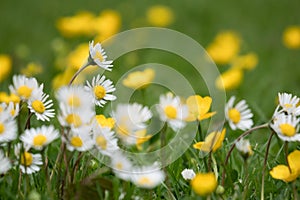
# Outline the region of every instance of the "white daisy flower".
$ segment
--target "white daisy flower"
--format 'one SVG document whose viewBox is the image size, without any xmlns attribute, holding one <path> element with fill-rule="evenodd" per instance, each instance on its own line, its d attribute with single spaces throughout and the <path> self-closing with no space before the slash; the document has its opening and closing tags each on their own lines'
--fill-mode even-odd
<svg viewBox="0 0 300 200">
<path fill-rule="evenodd" d="M 249 129 L 252 127 L 253 123 L 252 119 L 253 115 L 248 107 L 245 100 L 242 100 L 239 102 L 234 106 L 235 96 L 232 96 L 229 100 L 227 104 L 225 106 L 225 116 L 232 130 L 240 129 L 244 131 Z"/>
<path fill-rule="evenodd" d="M 138 138 L 139 140 L 141 133 L 141 131 L 144 132 L 146 128 L 146 123 L 152 116 L 152 114 L 148 107 L 143 107 L 142 105 L 135 103 L 131 104 L 121 104 L 117 105 L 116 111 L 112 113 L 112 115 L 115 120 L 115 129 L 117 134 L 122 140 L 124 142 L 129 145 L 131 145 L 136 144 Z"/>
<path fill-rule="evenodd" d="M 113 170 L 116 176 L 119 178 L 127 181 L 130 180 L 131 176 L 132 168 L 133 167 L 131 162 L 125 155 L 118 151 L 113 153 L 111 157 L 111 167 Z"/>
<path fill-rule="evenodd" d="M 165 178 L 165 175 L 163 171 L 159 169 L 157 165 L 152 165 L 154 166 L 145 166 L 134 170 L 131 177 L 131 181 L 138 187 L 151 189 L 155 187 L 163 182 Z"/>
<path fill-rule="evenodd" d="M 94 121 L 93 126 L 93 138 L 95 142 L 95 145 L 103 155 L 105 155 L 109 156 L 114 152 L 119 149 L 117 142 L 118 142 L 117 138 L 115 138 L 115 133 L 108 128 L 103 128 L 100 126 L 99 126 L 98 122 Z"/>
<path fill-rule="evenodd" d="M 94 45 L 94 41 L 91 41 L 89 44 L 89 63 L 92 65 L 96 65 L 106 70 L 111 71 L 113 66 L 112 63 L 114 61 L 108 60 L 107 61 L 107 56 L 105 52 L 100 43 L 96 43 L 95 47 Z"/>
<path fill-rule="evenodd" d="M 44 126 L 36 128 L 33 128 L 25 130 L 24 134 L 21 135 L 20 138 L 21 141 L 35 149 L 40 150 L 41 150 L 50 143 L 59 137 L 59 134 L 57 130 L 51 125 L 49 126 Z"/>
<path fill-rule="evenodd" d="M 67 136 L 67 148 L 69 151 L 73 151 L 76 150 L 82 152 L 92 149 L 95 143 L 90 134 L 90 130 L 91 131 L 89 126 L 84 126 L 76 129 L 72 129 L 70 133 Z"/>
<path fill-rule="evenodd" d="M 46 94 L 39 91 L 33 91 L 32 96 L 28 101 L 28 107 L 30 110 L 30 112 L 34 113 L 36 116 L 38 120 L 45 121 L 50 121 L 50 118 L 52 118 L 55 116 L 54 109 L 51 109 L 52 105 L 53 107 L 53 102 L 50 98 L 50 100 L 47 100 L 49 96 L 49 95 Z"/>
<path fill-rule="evenodd" d="M 79 110 L 94 109 L 94 107 L 93 103 L 91 99 L 92 97 L 89 92 L 86 91 L 83 86 L 75 86 L 71 85 L 73 86 L 66 86 L 62 87 L 57 91 L 56 96 L 57 100 L 61 103 L 68 107 L 72 108 L 72 110 Z"/>
<path fill-rule="evenodd" d="M 42 165 L 43 163 L 41 154 L 35 154 L 28 152 L 29 148 L 29 146 L 25 145 L 24 147 L 24 151 L 22 152 L 21 144 L 17 144 L 15 147 L 15 154 L 20 162 L 20 166 L 19 166 L 22 172 L 22 173 L 31 174 L 39 171 L 40 169 L 39 165 Z"/>
<path fill-rule="evenodd" d="M 20 108 L 19 109 L 19 104 L 17 104 L 19 103 L 15 104 L 12 102 L 7 103 L 9 104 L 4 103 L 0 104 L 0 114 L 3 113 L 9 113 L 7 114 L 11 115 L 12 118 L 16 118 L 14 117 L 18 116 Z"/>
<path fill-rule="evenodd" d="M 87 86 L 85 86 L 85 89 L 92 94 L 94 98 L 93 99 L 94 104 L 99 105 L 97 106 L 103 107 L 106 103 L 108 101 L 114 101 L 116 98 L 117 97 L 109 93 L 115 92 L 115 88 L 112 81 L 108 79 L 105 80 L 105 76 L 103 74 L 102 78 L 100 75 L 95 76 L 97 77 L 93 77 L 91 84 L 87 81 Z"/>
<path fill-rule="evenodd" d="M 4 153 L 0 150 L 0 174 L 5 174 L 11 167 L 11 163 L 9 159 L 10 158 L 5 157 Z"/>
<path fill-rule="evenodd" d="M 194 169 L 184 169 L 181 173 L 182 177 L 186 180 L 192 180 L 196 175 L 194 171 L 192 170 Z"/>
<path fill-rule="evenodd" d="M 297 119 L 295 116 L 291 115 L 287 115 L 283 113 L 283 114 L 278 115 L 274 121 L 270 124 L 271 128 L 277 133 L 278 137 L 284 141 L 300 141 L 299 124 L 300 119 Z"/>
<path fill-rule="evenodd" d="M 188 108 L 187 106 L 182 104 L 179 97 L 178 96 L 174 97 L 172 93 L 168 93 L 165 95 L 161 95 L 160 98 L 159 104 L 157 108 L 157 110 L 159 114 L 161 120 L 168 123 L 168 124 L 174 131 L 178 131 L 180 129 L 184 128 L 186 124 L 184 120 L 188 115 Z"/>
<path fill-rule="evenodd" d="M 61 125 L 65 127 L 68 127 L 77 128 L 85 125 L 91 123 L 92 120 L 95 115 L 95 111 L 91 109 L 79 110 L 75 110 L 70 107 L 66 106 L 62 103 L 60 105 L 60 109 L 61 113 L 59 114 L 58 119 Z"/>
<path fill-rule="evenodd" d="M 300 108 L 299 103 L 300 99 L 296 96 L 292 96 L 292 94 L 284 93 L 278 93 L 278 97 L 279 103 L 278 107 L 277 107 L 274 115 L 276 115 L 279 113 L 286 112 L 287 114 L 291 114 L 296 116 L 300 115 Z"/>
<path fill-rule="evenodd" d="M 5 113 L 1 113 L 3 114 L 0 114 L 0 143 L 13 141 L 14 140 L 17 138 L 17 125 L 15 121 L 11 118 L 10 114 Z"/>
<path fill-rule="evenodd" d="M 13 78 L 13 85 L 10 85 L 9 88 L 11 92 L 17 95 L 23 100 L 27 100 L 32 97 L 31 96 L 33 91 L 38 90 L 42 91 L 43 89 L 43 84 L 40 86 L 35 78 L 27 78 L 26 76 L 22 75 L 14 75 Z"/>
<path fill-rule="evenodd" d="M 249 140 L 241 138 L 241 139 L 235 142 L 235 145 L 238 151 L 239 151 L 244 155 L 252 155 L 253 153 Z"/>
</svg>

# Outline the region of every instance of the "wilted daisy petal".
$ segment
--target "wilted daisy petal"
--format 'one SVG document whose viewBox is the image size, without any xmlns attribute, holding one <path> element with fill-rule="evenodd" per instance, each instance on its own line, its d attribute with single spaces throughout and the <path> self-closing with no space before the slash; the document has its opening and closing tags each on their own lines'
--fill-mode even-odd
<svg viewBox="0 0 300 200">
<path fill-rule="evenodd" d="M 182 177 L 186 180 L 192 180 L 195 176 L 196 175 L 195 172 L 191 169 L 184 169 L 181 173 Z"/>
</svg>

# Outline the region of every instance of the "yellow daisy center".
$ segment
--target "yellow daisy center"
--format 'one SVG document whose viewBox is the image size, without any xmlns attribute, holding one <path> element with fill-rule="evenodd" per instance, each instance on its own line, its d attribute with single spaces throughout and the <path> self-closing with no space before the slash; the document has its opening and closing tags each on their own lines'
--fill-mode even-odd
<svg viewBox="0 0 300 200">
<path fill-rule="evenodd" d="M 71 95 L 68 100 L 68 102 L 69 106 L 74 107 L 80 107 L 81 103 L 80 98 L 76 96 L 72 95 Z"/>
<path fill-rule="evenodd" d="M 94 95 L 95 95 L 97 99 L 101 99 L 105 97 L 106 93 L 106 91 L 104 87 L 100 85 L 96 86 L 94 88 Z"/>
<path fill-rule="evenodd" d="M 290 108 L 293 107 L 292 104 L 291 104 L 287 103 L 289 104 L 284 104 L 285 109 L 286 108 Z"/>
<path fill-rule="evenodd" d="M 21 155 L 21 164 L 25 166 L 30 166 L 32 164 L 33 158 L 31 153 L 25 152 L 23 152 L 25 153 Z"/>
<path fill-rule="evenodd" d="M 290 137 L 295 135 L 296 134 L 296 130 L 295 127 L 289 124 L 281 124 L 279 127 L 283 135 Z"/>
<path fill-rule="evenodd" d="M 5 130 L 5 128 L 3 123 L 0 123 L 0 136 Z"/>
<path fill-rule="evenodd" d="M 177 111 L 175 107 L 168 105 L 170 106 L 166 106 L 164 110 L 165 113 L 167 117 L 171 119 L 175 119 L 177 115 Z"/>
<path fill-rule="evenodd" d="M 99 136 L 96 138 L 96 142 L 99 147 L 101 147 L 101 149 L 105 150 L 107 147 L 107 139 L 106 141 L 105 137 L 101 136 Z"/>
<path fill-rule="evenodd" d="M 33 139 L 33 145 L 36 146 L 43 146 L 47 140 L 46 136 L 42 135 L 43 134 L 40 134 L 36 135 Z"/>
<path fill-rule="evenodd" d="M 116 130 L 117 133 L 123 136 L 127 136 L 126 137 L 130 135 L 127 127 L 123 125 L 121 125 L 117 127 Z"/>
<path fill-rule="evenodd" d="M 31 94 L 32 90 L 32 89 L 25 85 L 23 85 L 19 87 L 17 91 L 18 95 L 26 98 L 29 98 Z"/>
<path fill-rule="evenodd" d="M 43 103 L 44 102 L 38 101 L 40 100 L 36 100 L 32 102 L 32 108 L 37 112 L 41 114 L 44 113 L 45 109 L 45 107 Z"/>
<path fill-rule="evenodd" d="M 73 136 L 75 137 L 72 137 L 70 142 L 72 146 L 77 147 L 82 147 L 83 143 L 82 139 L 78 136 Z"/>
<path fill-rule="evenodd" d="M 241 117 L 241 115 L 239 111 L 237 109 L 233 108 L 228 111 L 228 115 L 231 121 L 236 124 L 240 121 Z"/>
<path fill-rule="evenodd" d="M 69 114 L 66 118 L 67 123 L 71 125 L 72 124 L 76 127 L 77 127 L 81 126 L 82 122 L 80 116 L 76 114 Z"/>
<path fill-rule="evenodd" d="M 0 113 L 3 112 L 3 107 L 0 106 Z"/>
<path fill-rule="evenodd" d="M 10 113 L 12 117 L 13 116 L 15 115 L 15 109 L 12 109 Z"/>
<path fill-rule="evenodd" d="M 98 51 L 97 50 L 94 58 L 95 59 L 99 59 L 101 62 L 105 60 L 104 59 L 102 53 Z"/>
<path fill-rule="evenodd" d="M 142 185 L 150 184 L 153 182 L 147 177 L 141 177 L 138 181 L 138 183 Z"/>
<path fill-rule="evenodd" d="M 116 164 L 116 168 L 119 170 L 122 170 L 123 168 L 123 164 L 119 162 L 119 163 Z"/>
</svg>

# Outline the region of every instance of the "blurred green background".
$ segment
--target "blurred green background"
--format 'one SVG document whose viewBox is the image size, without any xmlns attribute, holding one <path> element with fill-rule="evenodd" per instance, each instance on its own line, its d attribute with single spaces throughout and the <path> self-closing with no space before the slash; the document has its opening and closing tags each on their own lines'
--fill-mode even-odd
<svg viewBox="0 0 300 200">
<path fill-rule="evenodd" d="M 211 1 L 197 0 L 175 1 L 147 1 L 129 0 L 119 1 L 115 0 L 105 1 L 88 0 L 84 1 L 74 0 L 70 1 L 45 1 L 31 0 L 25 1 L 9 0 L 2 0 L 0 8 L 0 53 L 10 54 L 13 59 L 13 70 L 16 74 L 29 62 L 35 61 L 43 66 L 43 73 L 37 76 L 40 81 L 51 82 L 54 75 L 58 72 L 54 65 L 56 55 L 53 46 L 55 39 L 62 38 L 71 48 L 80 43 L 91 40 L 84 37 L 64 38 L 57 29 L 55 25 L 58 18 L 75 15 L 78 11 L 88 11 L 97 14 L 106 9 L 112 9 L 120 13 L 121 19 L 121 31 L 138 27 L 150 26 L 146 19 L 146 13 L 148 8 L 154 5 L 164 5 L 169 7 L 174 15 L 174 22 L 167 27 L 181 32 L 191 37 L 206 47 L 221 30 L 233 30 L 240 34 L 243 41 L 243 48 L 256 53 L 259 59 L 259 63 L 255 69 L 245 73 L 244 80 L 238 89 L 228 92 L 228 95 L 236 95 L 247 100 L 257 116 L 256 121 L 265 121 L 270 117 L 274 109 L 277 92 L 285 91 L 299 94 L 300 72 L 300 51 L 287 49 L 282 42 L 282 33 L 287 26 L 300 24 L 300 1 L 296 0 L 285 1 L 277 0 L 269 0 L 263 1 L 257 0 L 249 1 L 243 0 Z M 111 77 L 114 81 L 123 72 L 131 68 L 133 64 L 139 64 L 152 61 L 146 56 L 142 57 L 136 56 L 140 60 L 128 62 L 116 61 L 116 65 L 126 65 L 121 68 L 115 67 Z M 168 59 L 163 53 L 156 56 L 154 62 L 159 62 L 170 65 L 176 65 L 176 61 Z M 1 83 L 0 90 L 5 90 L 8 83 Z M 224 71 L 225 68 L 220 67 L 220 71 Z"/>
</svg>

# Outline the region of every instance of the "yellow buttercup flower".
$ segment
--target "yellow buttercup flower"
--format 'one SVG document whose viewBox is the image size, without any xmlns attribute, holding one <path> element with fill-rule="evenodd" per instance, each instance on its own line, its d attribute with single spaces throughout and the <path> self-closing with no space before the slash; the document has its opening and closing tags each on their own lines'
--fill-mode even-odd
<svg viewBox="0 0 300 200">
<path fill-rule="evenodd" d="M 76 49 L 71 52 L 67 57 L 67 66 L 69 66 L 76 70 L 77 70 L 86 62 L 89 55 L 89 45 L 85 43 L 77 46 Z"/>
<path fill-rule="evenodd" d="M 240 46 L 241 40 L 238 34 L 232 31 L 225 31 L 220 33 L 219 33 L 211 44 L 206 49 L 208 53 L 214 61 L 218 64 L 226 64 L 230 62 L 236 57 L 240 50 Z"/>
<path fill-rule="evenodd" d="M 113 128 L 115 124 L 115 120 L 112 118 L 107 118 L 103 115 L 96 115 L 95 117 L 98 123 L 101 127 L 107 127 L 111 129 Z"/>
<path fill-rule="evenodd" d="M 147 87 L 153 80 L 155 76 L 155 71 L 152 69 L 148 68 L 143 71 L 136 71 L 129 74 L 122 82 L 124 86 L 134 89 L 142 89 Z"/>
<path fill-rule="evenodd" d="M 227 70 L 223 73 L 217 78 L 215 83 L 217 88 L 221 90 L 224 89 L 227 91 L 230 90 L 236 89 L 241 83 L 243 79 L 243 71 L 240 69 L 235 68 Z"/>
<path fill-rule="evenodd" d="M 7 55 L 2 55 L 4 54 L 0 55 L 0 82 L 1 82 L 8 76 L 11 71 L 12 66 L 11 68 L 12 63 L 11 58 Z"/>
<path fill-rule="evenodd" d="M 147 130 L 145 129 L 143 129 L 136 132 L 137 139 L 136 142 L 136 146 L 138 150 L 142 150 L 142 145 L 146 142 L 151 139 L 152 135 L 145 135 L 147 134 Z"/>
<path fill-rule="evenodd" d="M 30 64 L 29 62 L 25 68 L 21 69 L 21 73 L 29 77 L 32 76 L 34 76 L 38 74 L 42 73 L 43 69 L 41 65 L 37 63 L 33 62 L 30 62 Z"/>
<path fill-rule="evenodd" d="M 286 28 L 283 34 L 283 42 L 286 47 L 290 49 L 295 49 L 300 48 L 300 26 L 289 26 L 291 27 Z"/>
<path fill-rule="evenodd" d="M 221 131 L 223 132 L 213 132 L 208 135 L 205 139 L 205 141 L 202 141 L 194 144 L 193 147 L 196 149 L 198 149 L 205 152 L 210 152 L 210 151 L 214 152 L 221 147 L 223 142 L 225 138 L 226 133 L 226 129 L 225 128 Z"/>
<path fill-rule="evenodd" d="M 197 194 L 201 196 L 206 196 L 214 192 L 217 187 L 217 180 L 214 173 L 210 172 L 208 173 L 197 173 L 195 177 L 191 180 L 191 184 L 193 191 Z"/>
<path fill-rule="evenodd" d="M 174 15 L 172 11 L 169 7 L 161 5 L 151 6 L 147 11 L 147 19 L 150 24 L 154 26 L 165 27 L 170 25 L 174 20 Z"/>
<path fill-rule="evenodd" d="M 248 54 L 241 56 L 236 57 L 232 62 L 232 68 L 236 68 L 240 69 L 251 70 L 255 68 L 257 66 L 258 62 L 258 56 L 254 53 L 248 53 Z"/>
<path fill-rule="evenodd" d="M 52 85 L 53 89 L 57 90 L 58 89 L 63 86 L 68 85 L 69 82 L 76 71 L 73 68 L 69 67 L 65 69 L 65 71 L 56 75 L 52 81 Z M 78 84 L 83 83 L 85 79 L 84 78 L 81 73 L 75 80 L 73 83 L 74 84 Z"/>
<path fill-rule="evenodd" d="M 186 120 L 189 121 L 193 121 L 198 120 L 200 121 L 208 118 L 213 116 L 216 112 L 209 112 L 210 106 L 211 108 L 212 98 L 208 96 L 204 97 L 198 96 L 200 95 L 196 95 L 194 96 L 190 96 L 186 101 L 189 111 L 189 115 Z"/>
<path fill-rule="evenodd" d="M 278 179 L 286 182 L 290 182 L 296 180 L 300 175 L 300 151 L 298 150 L 296 150 L 294 151 L 288 155 L 288 161 L 290 168 L 290 170 L 288 166 L 284 165 L 278 165 L 273 168 L 270 172 L 270 174 L 274 179 Z"/>
</svg>

